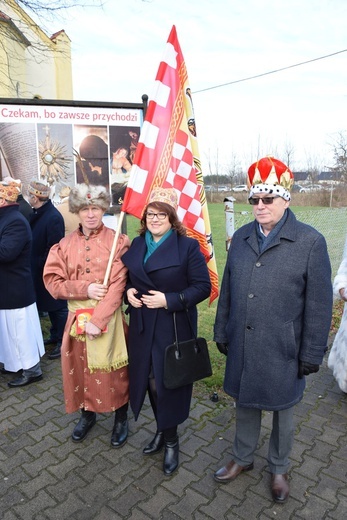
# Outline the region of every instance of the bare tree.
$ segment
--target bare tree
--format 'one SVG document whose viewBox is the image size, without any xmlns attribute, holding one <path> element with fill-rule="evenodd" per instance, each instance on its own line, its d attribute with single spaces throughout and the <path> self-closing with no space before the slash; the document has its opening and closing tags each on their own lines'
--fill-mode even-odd
<svg viewBox="0 0 347 520">
<path fill-rule="evenodd" d="M 293 169 L 294 161 L 294 145 L 290 142 L 287 139 L 284 145 L 282 154 L 283 160 L 283 161 L 291 170 Z"/>
<path fill-rule="evenodd" d="M 241 183 L 244 182 L 244 176 L 242 171 L 241 162 L 238 158 L 236 154 L 236 153 L 233 152 L 228 162 L 225 167 L 225 169 L 226 173 L 229 178 L 232 185 L 237 183 Z"/>
<path fill-rule="evenodd" d="M 314 156 L 307 154 L 306 157 L 306 165 L 307 163 L 306 169 L 308 176 L 308 178 L 312 184 L 317 184 L 319 175 L 323 169 L 324 162 L 318 156 Z"/>
<path fill-rule="evenodd" d="M 332 146 L 333 150 L 334 158 L 334 165 L 328 168 L 332 171 L 334 176 L 334 180 L 342 181 L 347 183 L 347 131 L 339 131 L 333 138 Z"/>
</svg>

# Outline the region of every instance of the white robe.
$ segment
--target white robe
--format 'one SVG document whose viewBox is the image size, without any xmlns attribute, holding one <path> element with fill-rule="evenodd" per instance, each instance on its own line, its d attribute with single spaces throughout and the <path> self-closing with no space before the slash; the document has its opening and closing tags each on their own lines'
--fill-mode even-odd
<svg viewBox="0 0 347 520">
<path fill-rule="evenodd" d="M 332 370 L 339 387 L 343 392 L 347 393 L 347 302 L 345 304 L 340 326 L 334 340 L 328 359 L 328 367 Z M 341 298 L 339 291 L 343 288 L 347 288 L 347 249 L 345 246 L 344 256 L 334 280 L 333 288 L 335 298 Z"/>
<path fill-rule="evenodd" d="M 16 372 L 22 369 L 27 370 L 36 365 L 45 352 L 40 321 L 36 305 L 36 302 L 31 305 L 23 308 L 7 310 L 0 310 L 0 328 L 1 332 L 0 345 L 0 360 L 4 365 L 5 369 L 12 372 Z"/>
</svg>

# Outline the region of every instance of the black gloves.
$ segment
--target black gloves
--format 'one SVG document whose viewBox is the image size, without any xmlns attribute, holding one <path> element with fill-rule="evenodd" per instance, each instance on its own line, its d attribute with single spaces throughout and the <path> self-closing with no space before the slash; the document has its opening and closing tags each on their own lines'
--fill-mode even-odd
<svg viewBox="0 0 347 520">
<path fill-rule="evenodd" d="M 228 344 L 226 343 L 218 343 L 217 341 L 216 345 L 220 353 L 224 354 L 226 356 L 228 352 Z"/>
<path fill-rule="evenodd" d="M 312 373 L 315 373 L 319 371 L 319 365 L 309 363 L 302 361 L 299 360 L 299 368 L 298 375 L 299 379 L 302 379 L 304 375 L 306 376 Z"/>
</svg>

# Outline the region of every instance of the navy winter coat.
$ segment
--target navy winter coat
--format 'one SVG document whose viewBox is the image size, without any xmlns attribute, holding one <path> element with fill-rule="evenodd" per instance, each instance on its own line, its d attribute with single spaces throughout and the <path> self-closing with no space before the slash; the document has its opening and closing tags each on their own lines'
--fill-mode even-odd
<svg viewBox="0 0 347 520">
<path fill-rule="evenodd" d="M 46 289 L 43 282 L 43 270 L 50 248 L 61 240 L 65 235 L 65 229 L 64 220 L 61 214 L 54 206 L 49 199 L 44 205 L 34 211 L 30 218 L 30 224 L 32 231 L 33 241 L 31 261 L 38 311 L 53 311 L 58 310 L 66 306 L 66 300 L 55 300 Z"/>
<path fill-rule="evenodd" d="M 241 406 L 273 411 L 289 408 L 302 399 L 306 378 L 298 379 L 298 364 L 300 360 L 313 364 L 321 364 L 326 349 L 332 314 L 332 298 L 331 269 L 325 239 L 320 233 L 311 227 L 296 220 L 294 214 L 288 209 L 287 219 L 274 241 L 259 255 L 255 221 L 240 228 L 233 236 L 224 273 L 214 328 L 214 341 L 229 344 L 225 373 L 224 388 L 227 393 L 236 398 Z"/>
<path fill-rule="evenodd" d="M 192 392 L 192 384 L 172 391 L 163 387 L 163 369 L 165 348 L 174 341 L 173 312 L 176 311 L 179 340 L 186 340 L 192 337 L 186 313 L 179 296 L 183 292 L 195 333 L 197 328 L 197 304 L 209 296 L 211 287 L 207 266 L 196 240 L 183 236 L 178 236 L 174 231 L 149 258 L 145 265 L 143 261 L 146 251 L 145 239 L 141 236 L 134 239 L 129 250 L 122 256 L 122 260 L 129 270 L 127 288 L 133 287 L 138 290 L 140 296 L 151 290 L 157 290 L 165 293 L 168 308 L 150 309 L 145 306 L 138 308 L 129 307 L 130 316 L 128 342 L 129 358 L 130 401 L 136 419 L 137 419 L 145 398 L 151 365 L 153 369 L 158 397 L 158 408 L 157 427 L 161 430 L 180 424 L 188 417 Z"/>
<path fill-rule="evenodd" d="M 15 204 L 7 206 L 0 207 L 0 309 L 15 309 L 27 307 L 35 302 L 35 292 L 32 277 L 30 259 L 31 253 L 32 237 L 30 227 L 26 219 L 19 211 L 19 205 Z"/>
</svg>

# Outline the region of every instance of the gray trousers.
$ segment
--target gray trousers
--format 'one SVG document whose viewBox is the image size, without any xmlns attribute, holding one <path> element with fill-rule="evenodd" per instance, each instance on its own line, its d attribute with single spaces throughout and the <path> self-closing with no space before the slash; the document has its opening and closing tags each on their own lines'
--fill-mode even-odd
<svg viewBox="0 0 347 520">
<path fill-rule="evenodd" d="M 278 474 L 286 474 L 289 466 L 289 456 L 293 445 L 294 429 L 293 413 L 294 407 L 287 409 L 273 412 L 272 430 L 269 442 L 268 457 L 268 464 L 271 473 Z M 254 453 L 257 447 L 261 426 L 262 410 L 242 407 L 236 404 L 236 429 L 233 447 L 233 458 L 238 465 L 245 466 L 253 463 Z"/>
</svg>

